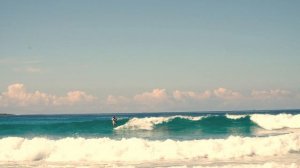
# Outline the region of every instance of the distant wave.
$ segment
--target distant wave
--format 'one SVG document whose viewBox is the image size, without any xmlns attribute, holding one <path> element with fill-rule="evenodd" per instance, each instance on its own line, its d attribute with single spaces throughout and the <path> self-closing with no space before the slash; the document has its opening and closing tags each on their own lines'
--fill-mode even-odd
<svg viewBox="0 0 300 168">
<path fill-rule="evenodd" d="M 171 140 L 157 141 L 152 141 L 143 139 L 135 138 L 116 140 L 105 138 L 93 138 L 89 139 L 81 138 L 65 138 L 56 140 L 38 137 L 32 139 L 16 137 L 9 137 L 0 139 L 0 161 L 37 161 L 41 160 L 54 162 L 67 161 L 83 161 L 102 162 L 125 161 L 149 161 L 172 160 L 178 160 L 197 159 L 201 158 L 208 159 L 227 159 L 251 157 L 276 156 L 284 155 L 295 152 L 300 152 L 300 134 L 287 134 L 278 136 L 264 137 L 247 137 L 231 136 L 226 139 L 211 139 L 180 141 Z"/>
<path fill-rule="evenodd" d="M 245 122 L 252 122 L 255 126 L 255 124 L 264 129 L 269 130 L 273 130 L 285 128 L 300 128 L 300 114 L 295 115 L 289 114 L 279 114 L 275 115 L 267 114 L 258 114 L 242 115 L 226 114 L 225 116 L 221 115 L 194 116 L 180 116 L 158 117 L 132 118 L 126 122 L 126 123 L 115 128 L 115 130 L 153 130 L 157 125 L 170 122 L 175 122 L 174 119 L 180 119 L 194 121 L 194 125 L 189 126 L 194 126 L 202 124 L 203 125 L 212 123 L 217 121 L 215 120 L 219 120 L 218 124 L 219 123 L 229 124 L 233 125 L 238 123 L 231 123 L 230 120 L 241 120 L 241 123 L 248 124 Z M 206 120 L 212 121 L 210 123 L 204 121 Z M 176 124 L 180 125 L 181 120 Z M 225 125 L 220 125 L 223 126 Z"/>
</svg>

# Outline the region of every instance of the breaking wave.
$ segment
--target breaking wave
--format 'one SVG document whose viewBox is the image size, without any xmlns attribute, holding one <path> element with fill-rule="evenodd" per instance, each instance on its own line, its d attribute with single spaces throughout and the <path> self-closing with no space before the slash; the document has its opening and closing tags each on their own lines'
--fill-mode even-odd
<svg viewBox="0 0 300 168">
<path fill-rule="evenodd" d="M 115 140 L 108 138 L 72 138 L 52 139 L 37 137 L 32 139 L 17 137 L 9 137 L 0 139 L 0 161 L 37 161 L 39 160 L 55 162 L 66 161 L 85 161 L 100 162 L 123 161 L 141 161 L 150 161 L 202 159 L 227 159 L 269 156 L 281 156 L 291 153 L 300 152 L 300 134 L 289 134 L 267 137 L 247 137 L 231 136 L 225 139 L 210 139 L 196 140 L 180 141 L 172 140 L 154 141 L 136 138 L 123 139 L 119 140 Z"/>
<path fill-rule="evenodd" d="M 194 121 L 198 121 L 202 119 L 204 117 L 200 116 L 196 117 L 188 116 L 181 116 L 177 115 L 179 116 L 163 117 L 155 117 L 137 118 L 133 118 L 123 125 L 116 127 L 115 130 L 129 129 L 132 130 L 151 130 L 155 127 L 153 126 L 160 124 L 164 122 L 168 122 L 174 119 L 178 118 L 190 120 Z"/>
<path fill-rule="evenodd" d="M 153 130 L 158 125 L 167 124 L 171 122 L 176 125 L 184 125 L 183 122 L 189 121 L 192 122 L 188 125 L 192 128 L 199 126 L 209 126 L 209 124 L 212 128 L 214 123 L 224 127 L 229 126 L 238 126 L 235 124 L 239 124 L 243 126 L 251 126 L 255 125 L 267 130 L 274 130 L 286 128 L 300 128 L 300 114 L 294 115 L 290 114 L 286 114 L 278 114 L 274 115 L 268 114 L 260 114 L 238 115 L 231 114 L 219 115 L 195 116 L 178 116 L 160 117 L 156 117 L 134 118 L 130 119 L 124 124 L 113 129 L 118 130 Z"/>
<path fill-rule="evenodd" d="M 300 114 L 295 115 L 289 114 L 279 114 L 275 115 L 267 114 L 254 114 L 250 116 L 250 119 L 261 127 L 265 129 L 270 130 L 286 128 L 300 128 Z"/>
<path fill-rule="evenodd" d="M 226 114 L 226 116 L 225 114 L 226 118 L 235 120 L 247 117 L 247 115 L 234 115 Z"/>
</svg>

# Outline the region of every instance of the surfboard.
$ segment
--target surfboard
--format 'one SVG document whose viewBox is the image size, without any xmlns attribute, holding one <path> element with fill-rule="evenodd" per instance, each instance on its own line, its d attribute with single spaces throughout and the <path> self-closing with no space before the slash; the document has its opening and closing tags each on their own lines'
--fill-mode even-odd
<svg viewBox="0 0 300 168">
<path fill-rule="evenodd" d="M 115 126 L 116 125 L 116 121 L 114 120 L 112 120 L 112 125 Z"/>
</svg>

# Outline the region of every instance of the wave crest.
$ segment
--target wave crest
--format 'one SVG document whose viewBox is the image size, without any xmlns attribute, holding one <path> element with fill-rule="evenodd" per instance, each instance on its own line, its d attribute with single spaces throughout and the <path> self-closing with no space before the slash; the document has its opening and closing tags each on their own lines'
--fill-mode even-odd
<svg viewBox="0 0 300 168">
<path fill-rule="evenodd" d="M 182 116 L 176 115 L 178 116 L 162 117 L 153 117 L 137 118 L 133 118 L 123 125 L 116 127 L 115 130 L 129 129 L 130 130 L 151 130 L 155 127 L 153 126 L 160 124 L 164 122 L 168 122 L 176 118 L 186 119 L 188 120 L 197 121 L 202 119 L 204 117 L 200 116 L 195 117 L 189 116 Z"/>
<path fill-rule="evenodd" d="M 225 119 L 233 120 L 237 120 L 244 119 L 249 117 L 249 118 L 253 124 L 254 123 L 264 129 L 269 130 L 273 130 L 287 128 L 300 128 L 300 114 L 295 115 L 282 113 L 283 114 L 249 114 L 241 115 L 233 114 L 217 115 L 213 116 L 209 115 L 205 116 L 183 116 L 179 115 L 166 117 L 153 117 L 137 118 L 133 118 L 128 121 L 123 125 L 116 127 L 115 130 L 153 130 L 155 125 L 157 125 L 163 123 L 169 122 L 177 118 L 186 119 L 184 120 L 198 121 L 204 119 L 211 119 L 209 120 L 219 119 L 223 117 L 225 117 Z"/>
<path fill-rule="evenodd" d="M 268 130 L 280 129 L 285 128 L 300 128 L 300 114 L 295 115 L 289 114 L 279 114 L 275 115 L 267 114 L 254 114 L 250 116 L 250 118 L 251 120 L 261 127 Z"/>
<path fill-rule="evenodd" d="M 235 120 L 247 117 L 247 115 L 236 115 L 226 114 L 226 116 L 225 114 L 226 118 Z"/>
</svg>

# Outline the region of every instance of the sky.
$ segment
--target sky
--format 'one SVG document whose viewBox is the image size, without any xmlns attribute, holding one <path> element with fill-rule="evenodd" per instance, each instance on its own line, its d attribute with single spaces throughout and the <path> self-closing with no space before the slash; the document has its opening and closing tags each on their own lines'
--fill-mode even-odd
<svg viewBox="0 0 300 168">
<path fill-rule="evenodd" d="M 300 65 L 300 0 L 230 0 L 226 1 L 210 0 L 153 0 L 149 1 L 131 0 L 125 1 L 63 0 L 59 1 L 33 0 L 22 1 L 12 0 L 0 0 L 0 113 L 90 113 L 115 112 L 197 111 L 226 110 L 281 109 L 300 108 Z"/>
</svg>

